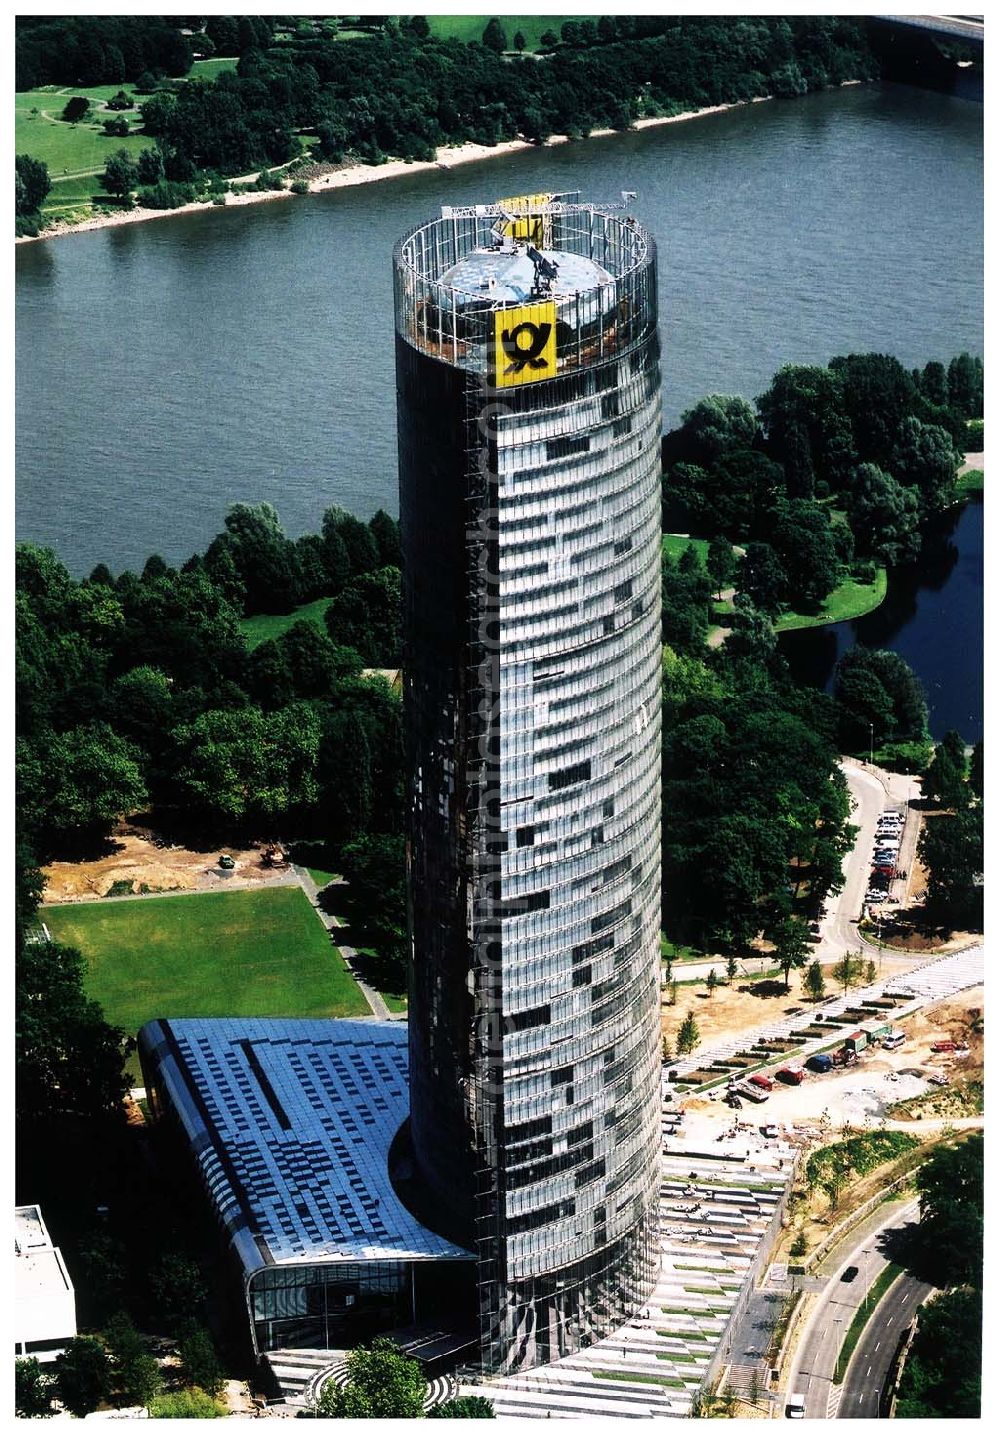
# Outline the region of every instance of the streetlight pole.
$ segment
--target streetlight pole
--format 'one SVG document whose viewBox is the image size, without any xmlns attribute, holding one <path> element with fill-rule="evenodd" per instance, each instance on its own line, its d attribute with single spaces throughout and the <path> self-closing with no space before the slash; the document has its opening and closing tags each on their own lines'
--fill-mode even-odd
<svg viewBox="0 0 1000 1438">
<path fill-rule="evenodd" d="M 870 721 L 869 725 L 870 735 L 870 764 L 873 768 L 873 734 L 874 728 L 873 721 Z"/>
</svg>

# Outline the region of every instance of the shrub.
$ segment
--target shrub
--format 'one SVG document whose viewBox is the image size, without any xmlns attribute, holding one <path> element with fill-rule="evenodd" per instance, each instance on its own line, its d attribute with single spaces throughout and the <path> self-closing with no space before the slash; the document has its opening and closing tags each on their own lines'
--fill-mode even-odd
<svg viewBox="0 0 1000 1438">
<path fill-rule="evenodd" d="M 195 199 L 193 186 L 167 180 L 161 180 L 155 185 L 141 189 L 138 193 L 139 204 L 148 208 L 163 210 L 177 208 Z"/>
<path fill-rule="evenodd" d="M 108 136 L 117 137 L 122 137 L 129 134 L 129 121 L 123 116 L 118 116 L 103 120 L 104 131 Z"/>
<path fill-rule="evenodd" d="M 62 112 L 62 119 L 75 124 L 87 114 L 90 108 L 90 100 L 84 97 L 74 96 L 65 105 Z"/>
<path fill-rule="evenodd" d="M 290 186 L 292 193 L 299 194 L 305 194 L 309 192 L 309 187 L 308 182 L 302 179 L 295 179 Z"/>
<path fill-rule="evenodd" d="M 967 422 L 967 442 L 971 451 L 981 451 L 984 447 L 984 419 L 974 419 Z"/>
<path fill-rule="evenodd" d="M 34 237 L 40 233 L 41 223 L 37 214 L 15 215 L 15 237 L 29 236 Z"/>
<path fill-rule="evenodd" d="M 149 1409 L 150 1417 L 183 1419 L 190 1418 L 201 1419 L 222 1417 L 227 1411 L 225 1403 L 196 1387 L 178 1390 L 172 1393 L 159 1395 L 150 1402 Z"/>
</svg>

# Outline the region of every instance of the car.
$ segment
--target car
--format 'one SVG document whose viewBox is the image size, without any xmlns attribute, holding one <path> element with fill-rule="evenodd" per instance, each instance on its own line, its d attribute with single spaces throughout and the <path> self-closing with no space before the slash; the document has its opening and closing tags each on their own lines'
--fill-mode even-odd
<svg viewBox="0 0 1000 1438">
<path fill-rule="evenodd" d="M 749 1082 L 769 1092 L 773 1087 L 773 1080 L 765 1074 L 755 1074 L 750 1077 Z"/>
<path fill-rule="evenodd" d="M 802 1083 L 804 1077 L 804 1073 L 801 1069 L 789 1067 L 785 1067 L 777 1071 L 776 1078 L 785 1084 L 798 1085 Z"/>
<path fill-rule="evenodd" d="M 223 853 L 219 858 L 218 863 L 218 867 L 225 870 L 233 870 L 236 866 L 235 861 L 230 854 Z"/>
<path fill-rule="evenodd" d="M 931 1044 L 931 1053 L 951 1053 L 955 1052 L 958 1046 L 954 1041 L 939 1041 Z"/>
<path fill-rule="evenodd" d="M 928 1082 L 936 1086 L 944 1086 L 948 1084 L 949 1080 L 945 1075 L 937 1073 L 932 1073 L 927 1075 Z"/>
<path fill-rule="evenodd" d="M 841 1281 L 845 1283 L 850 1283 L 856 1278 L 859 1272 L 859 1268 L 854 1265 L 849 1265 L 844 1271 L 841 1276 Z"/>
<path fill-rule="evenodd" d="M 778 1126 L 774 1124 L 765 1124 L 760 1127 L 760 1134 L 766 1138 L 777 1138 L 779 1134 Z"/>
</svg>

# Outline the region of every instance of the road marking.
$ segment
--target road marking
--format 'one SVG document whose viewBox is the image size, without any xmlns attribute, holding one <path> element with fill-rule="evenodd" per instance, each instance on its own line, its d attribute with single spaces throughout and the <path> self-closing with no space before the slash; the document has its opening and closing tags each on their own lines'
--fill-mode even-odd
<svg viewBox="0 0 1000 1438">
<path fill-rule="evenodd" d="M 875 1347 L 873 1351 L 877 1351 L 880 1345 L 880 1340 L 876 1342 Z"/>
<path fill-rule="evenodd" d="M 870 1375 L 872 1371 L 872 1367 L 870 1364 L 867 1371 L 866 1376 L 870 1376 Z"/>
</svg>

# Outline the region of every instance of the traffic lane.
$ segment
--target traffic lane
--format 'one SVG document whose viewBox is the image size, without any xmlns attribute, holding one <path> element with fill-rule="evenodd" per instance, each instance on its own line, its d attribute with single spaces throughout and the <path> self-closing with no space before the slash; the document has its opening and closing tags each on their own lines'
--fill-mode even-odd
<svg viewBox="0 0 1000 1438">
<path fill-rule="evenodd" d="M 886 1265 L 887 1260 L 875 1247 L 880 1237 L 913 1222 L 919 1216 L 919 1202 L 910 1199 L 886 1212 L 878 1211 L 866 1219 L 845 1242 L 854 1243 L 850 1250 L 838 1245 L 822 1264 L 823 1273 L 831 1275 L 804 1330 L 791 1371 L 794 1376 L 788 1391 L 806 1394 L 806 1417 L 827 1418 L 832 1382 L 840 1346 L 856 1311 L 864 1299 L 866 1290 Z M 850 1265 L 858 1267 L 861 1283 L 843 1284 L 841 1274 Z"/>
<path fill-rule="evenodd" d="M 849 820 L 858 830 L 855 844 L 844 860 L 844 884 L 839 894 L 829 896 L 820 928 L 819 958 L 831 959 L 859 946 L 856 925 L 867 889 L 871 857 L 877 821 L 888 801 L 884 785 L 869 772 L 848 762 L 841 762 L 841 767 L 854 803 Z"/>
<path fill-rule="evenodd" d="M 899 1343 L 919 1307 L 933 1293 L 933 1286 L 905 1273 L 887 1291 L 879 1302 L 859 1340 L 846 1374 L 838 1414 L 839 1419 L 879 1418 L 881 1396 Z"/>
</svg>

